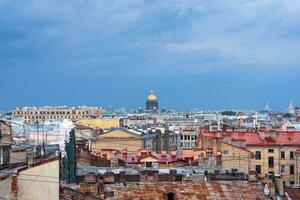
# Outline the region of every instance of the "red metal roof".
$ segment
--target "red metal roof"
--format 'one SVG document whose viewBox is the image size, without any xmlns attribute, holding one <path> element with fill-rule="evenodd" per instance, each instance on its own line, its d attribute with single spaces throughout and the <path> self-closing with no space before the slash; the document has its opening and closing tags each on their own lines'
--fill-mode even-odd
<svg viewBox="0 0 300 200">
<path fill-rule="evenodd" d="M 245 141 L 247 147 L 248 146 L 276 146 L 280 145 L 291 146 L 296 146 L 300 145 L 300 132 L 294 132 L 286 131 L 288 132 L 281 131 L 277 131 L 275 140 L 273 140 L 272 141 L 270 132 L 264 132 L 265 138 L 265 139 L 260 138 L 259 134 L 260 133 L 252 131 L 254 132 L 225 132 L 222 134 L 215 132 L 204 132 L 200 133 L 205 137 L 212 138 L 223 138 L 219 136 L 221 135 L 226 136 L 231 138 L 231 140 L 241 141 Z"/>
<path fill-rule="evenodd" d="M 147 152 L 143 154 L 139 155 L 138 151 L 137 153 L 117 153 L 116 156 L 117 158 L 127 162 L 128 163 L 134 164 L 135 163 L 139 163 L 141 159 L 148 157 L 152 157 L 158 160 L 159 163 L 170 163 L 178 161 L 178 157 L 175 155 L 170 154 L 172 153 L 159 153 Z"/>
</svg>

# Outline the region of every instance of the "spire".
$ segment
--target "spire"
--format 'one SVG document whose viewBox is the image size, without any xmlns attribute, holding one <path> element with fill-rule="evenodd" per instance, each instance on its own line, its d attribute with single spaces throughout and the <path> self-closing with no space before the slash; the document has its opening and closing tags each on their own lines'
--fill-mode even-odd
<svg viewBox="0 0 300 200">
<path fill-rule="evenodd" d="M 270 110 L 268 102 L 267 101 L 264 109 L 264 111 L 269 111 Z"/>
</svg>

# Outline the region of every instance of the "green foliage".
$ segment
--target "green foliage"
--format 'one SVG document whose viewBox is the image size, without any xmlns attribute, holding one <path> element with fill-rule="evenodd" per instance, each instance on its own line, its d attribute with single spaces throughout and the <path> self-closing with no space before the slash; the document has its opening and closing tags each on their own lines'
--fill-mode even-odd
<svg viewBox="0 0 300 200">
<path fill-rule="evenodd" d="M 182 179 L 182 175 L 178 174 L 176 174 L 175 181 L 181 181 Z"/>
<path fill-rule="evenodd" d="M 289 113 L 286 113 L 282 116 L 285 118 L 290 118 L 294 117 L 294 115 Z"/>
<path fill-rule="evenodd" d="M 75 131 L 73 128 L 70 133 L 70 140 L 69 142 L 65 141 L 65 147 L 66 155 L 63 159 L 62 157 L 63 171 L 62 179 L 63 178 L 68 183 L 75 183 L 76 181 L 76 172 L 77 168 L 76 161 L 76 144 Z"/>
<path fill-rule="evenodd" d="M 232 116 L 236 115 L 236 112 L 234 111 L 224 111 L 220 113 L 223 115 L 228 116 Z"/>
</svg>

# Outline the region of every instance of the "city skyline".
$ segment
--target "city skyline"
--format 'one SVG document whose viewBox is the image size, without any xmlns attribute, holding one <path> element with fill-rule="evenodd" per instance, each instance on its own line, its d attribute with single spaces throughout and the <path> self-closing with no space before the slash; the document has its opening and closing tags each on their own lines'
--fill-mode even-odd
<svg viewBox="0 0 300 200">
<path fill-rule="evenodd" d="M 182 112 L 188 112 L 193 110 L 196 109 L 200 111 L 222 111 L 226 110 L 239 111 L 263 111 L 265 110 L 279 112 L 288 112 L 289 110 L 290 109 L 299 107 L 297 103 L 290 101 L 288 106 L 281 110 L 275 109 L 267 102 L 260 108 L 237 107 L 226 107 L 228 108 L 218 106 L 205 108 L 201 107 L 196 107 L 196 106 L 185 109 L 178 109 L 170 107 L 166 105 L 159 105 L 158 110 L 164 109 L 177 111 Z M 124 111 L 129 112 L 134 110 L 136 111 L 139 109 L 147 110 L 147 105 L 145 105 L 146 101 L 147 102 L 146 95 L 144 104 L 141 104 L 137 106 L 125 107 L 127 106 L 121 105 L 108 105 L 88 104 L 84 104 L 84 103 L 79 105 L 75 104 L 70 105 L 68 104 L 47 104 L 25 105 L 21 105 L 13 107 L 7 110 L 1 110 L 0 108 L 0 111 L 5 111 L 7 112 L 17 108 L 26 108 L 35 107 L 39 108 L 56 107 L 67 107 L 71 108 L 72 107 L 77 108 L 75 107 L 89 106 L 93 106 L 105 109 L 108 111 L 115 111 L 120 109 L 124 109 Z M 155 94 L 152 89 L 148 94 Z M 158 97 L 157 99 L 160 104 L 160 100 Z"/>
<path fill-rule="evenodd" d="M 299 84 L 300 64 L 297 53 L 300 49 L 299 22 L 300 5 L 298 1 L 221 1 L 217 4 L 210 2 L 195 1 L 183 2 L 179 0 L 161 3 L 160 1 L 146 2 L 137 0 L 124 2 L 90 1 L 65 2 L 37 1 L 30 0 L 25 4 L 18 1 L 2 1 L 0 5 L 1 17 L 0 40 L 2 44 L 0 48 L 0 78 L 2 82 L 0 104 L 0 110 L 9 110 L 17 106 L 68 105 L 90 105 L 134 108 L 144 105 L 144 97 L 152 88 L 158 95 L 161 105 L 178 110 L 187 110 L 195 107 L 205 109 L 237 108 L 262 109 L 267 101 L 273 110 L 284 111 L 291 100 L 298 106 L 300 101 Z"/>
</svg>

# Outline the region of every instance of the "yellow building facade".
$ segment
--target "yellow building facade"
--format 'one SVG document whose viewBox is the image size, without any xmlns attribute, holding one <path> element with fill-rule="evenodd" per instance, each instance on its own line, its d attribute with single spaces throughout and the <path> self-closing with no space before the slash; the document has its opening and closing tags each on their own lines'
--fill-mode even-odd
<svg viewBox="0 0 300 200">
<path fill-rule="evenodd" d="M 111 149 L 122 150 L 127 149 L 128 152 L 135 152 L 142 148 L 142 143 L 141 136 L 132 132 L 122 129 L 113 129 L 96 137 L 96 139 L 90 143 L 92 143 L 92 151 L 100 151 L 104 149 Z"/>
<path fill-rule="evenodd" d="M 99 129 L 103 129 L 103 130 L 107 129 L 116 128 L 120 128 L 120 119 L 114 118 L 101 118 L 99 119 L 82 119 L 78 120 L 76 124 L 79 125 L 88 126 L 86 127 L 93 128 L 95 130 Z"/>
<path fill-rule="evenodd" d="M 220 142 L 220 147 L 222 154 L 222 159 L 221 157 L 222 163 L 222 168 L 227 169 L 238 169 L 243 172 L 247 174 L 249 173 L 249 171 L 253 169 L 251 165 L 251 162 L 252 152 L 224 142 Z"/>
<path fill-rule="evenodd" d="M 284 147 L 278 146 L 248 146 L 247 148 L 255 154 L 251 162 L 252 167 L 259 175 L 264 176 L 269 173 L 281 174 L 285 184 L 296 184 L 299 180 L 300 167 L 299 164 L 299 157 L 296 161 L 297 155 L 296 157 L 295 151 L 300 148 L 300 146 L 282 146 Z"/>
</svg>

